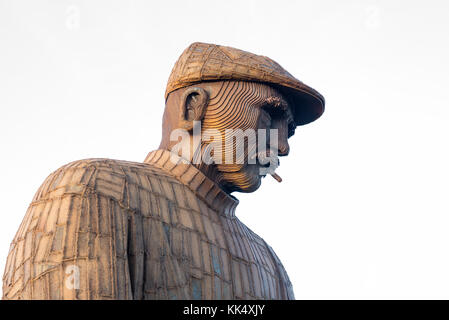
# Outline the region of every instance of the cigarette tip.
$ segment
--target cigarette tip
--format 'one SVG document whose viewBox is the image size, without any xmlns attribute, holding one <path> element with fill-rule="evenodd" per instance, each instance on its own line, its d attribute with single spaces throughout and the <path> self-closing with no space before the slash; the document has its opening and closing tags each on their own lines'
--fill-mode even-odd
<svg viewBox="0 0 449 320">
<path fill-rule="evenodd" d="M 277 174 L 276 173 L 272 173 L 271 175 L 274 179 L 280 183 L 281 181 L 282 183 L 282 178 Z"/>
</svg>

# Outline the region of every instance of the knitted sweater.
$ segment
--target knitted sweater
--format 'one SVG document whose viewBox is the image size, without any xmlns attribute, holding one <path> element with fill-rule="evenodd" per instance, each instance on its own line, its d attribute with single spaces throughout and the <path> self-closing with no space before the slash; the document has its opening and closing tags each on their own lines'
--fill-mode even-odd
<svg viewBox="0 0 449 320">
<path fill-rule="evenodd" d="M 90 159 L 73 162 L 62 167 L 50 175 L 38 190 L 11 245 L 3 278 L 3 299 L 294 299 L 291 283 L 279 259 L 270 247 L 234 215 L 238 200 L 225 192 L 195 167 L 166 150 L 158 150 L 150 153 L 143 163 L 103 159 Z"/>
</svg>

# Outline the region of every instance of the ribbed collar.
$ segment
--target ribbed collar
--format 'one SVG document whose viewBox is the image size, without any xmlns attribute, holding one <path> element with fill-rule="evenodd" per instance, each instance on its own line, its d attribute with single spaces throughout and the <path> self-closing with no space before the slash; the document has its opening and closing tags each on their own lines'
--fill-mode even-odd
<svg viewBox="0 0 449 320">
<path fill-rule="evenodd" d="M 178 180 L 188 187 L 199 197 L 203 200 L 213 209 L 222 214 L 233 216 L 235 215 L 235 209 L 239 202 L 236 198 L 228 194 L 191 163 L 168 150 L 160 149 L 150 152 L 144 160 L 144 163 L 152 164 L 175 176 Z"/>
</svg>

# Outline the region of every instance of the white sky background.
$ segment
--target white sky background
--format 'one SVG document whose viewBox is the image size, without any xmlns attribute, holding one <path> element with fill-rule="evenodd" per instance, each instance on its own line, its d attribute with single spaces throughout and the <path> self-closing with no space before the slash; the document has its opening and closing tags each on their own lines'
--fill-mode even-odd
<svg viewBox="0 0 449 320">
<path fill-rule="evenodd" d="M 95 157 L 142 161 L 148 152 L 157 148 L 160 140 L 165 85 L 174 62 L 190 42 L 199 41 L 227 45 L 270 57 L 299 79 L 320 91 L 326 97 L 326 112 L 317 122 L 298 129 L 290 141 L 291 154 L 283 158 L 278 172 L 285 180 L 280 184 L 268 177 L 256 193 L 235 195 L 241 200 L 236 215 L 272 246 L 282 261 L 292 281 L 297 299 L 449 298 L 449 207 L 448 203 L 449 69 L 449 5 L 443 1 L 198 1 L 28 1 L 0 1 L 0 135 L 1 157 L 0 270 L 2 274 L 9 246 L 35 192 L 46 177 L 59 167 L 74 160 Z"/>
</svg>

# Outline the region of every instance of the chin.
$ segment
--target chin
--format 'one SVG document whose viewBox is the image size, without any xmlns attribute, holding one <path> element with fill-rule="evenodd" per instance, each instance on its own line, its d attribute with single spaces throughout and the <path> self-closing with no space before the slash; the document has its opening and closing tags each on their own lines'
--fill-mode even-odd
<svg viewBox="0 0 449 320">
<path fill-rule="evenodd" d="M 255 170 L 251 170 L 252 168 L 248 170 L 242 170 L 237 172 L 227 173 L 223 173 L 223 178 L 222 182 L 223 189 L 225 189 L 228 193 L 235 192 L 250 193 L 256 191 L 261 185 L 262 176 L 258 173 L 258 166 Z"/>
<path fill-rule="evenodd" d="M 256 191 L 261 185 L 261 180 L 259 179 L 257 184 L 252 184 L 251 186 L 247 187 L 242 187 L 237 190 L 236 191 L 236 192 L 249 193 Z"/>
</svg>

